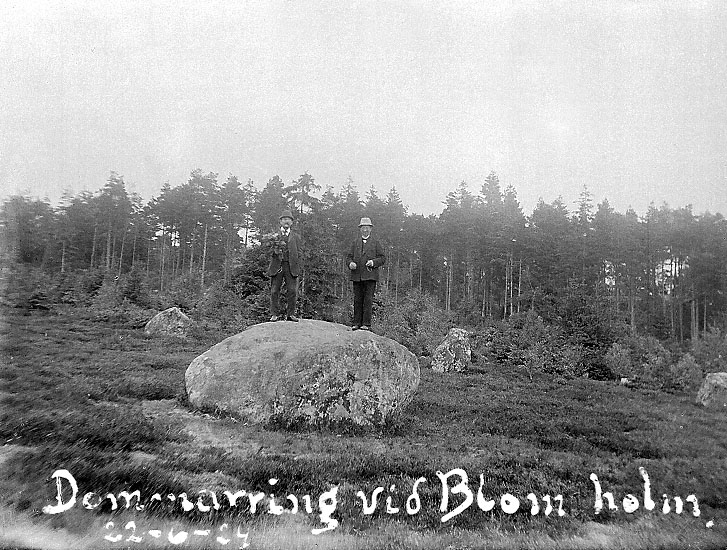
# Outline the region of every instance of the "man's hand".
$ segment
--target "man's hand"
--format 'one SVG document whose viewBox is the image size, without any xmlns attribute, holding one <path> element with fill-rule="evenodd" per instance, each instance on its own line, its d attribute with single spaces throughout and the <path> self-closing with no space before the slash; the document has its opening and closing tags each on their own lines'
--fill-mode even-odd
<svg viewBox="0 0 727 550">
<path fill-rule="evenodd" d="M 349 263 L 349 269 L 351 270 L 355 270 L 357 268 L 357 264 L 353 261 Z"/>
<path fill-rule="evenodd" d="M 366 263 L 366 267 L 371 268 L 375 267 L 374 266 L 374 264 L 373 260 L 368 260 Z"/>
</svg>

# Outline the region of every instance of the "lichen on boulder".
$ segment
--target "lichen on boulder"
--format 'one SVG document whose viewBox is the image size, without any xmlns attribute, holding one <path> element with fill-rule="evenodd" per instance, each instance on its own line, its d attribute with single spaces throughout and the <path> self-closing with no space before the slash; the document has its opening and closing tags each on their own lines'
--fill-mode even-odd
<svg viewBox="0 0 727 550">
<path fill-rule="evenodd" d="M 451 328 L 447 335 L 441 344 L 436 348 L 432 358 L 431 366 L 434 371 L 443 373 L 448 372 L 460 372 L 469 369 L 471 362 L 471 346 L 468 333 L 465 329 L 457 328 Z"/>
<path fill-rule="evenodd" d="M 366 429 L 380 427 L 397 415 L 409 404 L 419 384 L 420 372 L 416 357 L 397 342 L 367 331 L 354 332 L 344 325 L 314 320 L 302 320 L 298 323 L 273 322 L 256 325 L 219 343 L 192 361 L 185 374 L 186 389 L 190 404 L 197 408 L 223 411 L 251 423 L 292 425 L 318 427 L 354 426 Z"/>
</svg>

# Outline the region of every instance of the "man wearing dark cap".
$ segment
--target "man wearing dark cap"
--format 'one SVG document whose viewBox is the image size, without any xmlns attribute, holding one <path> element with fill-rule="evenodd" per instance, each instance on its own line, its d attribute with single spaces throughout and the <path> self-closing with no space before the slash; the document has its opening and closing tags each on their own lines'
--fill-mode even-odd
<svg viewBox="0 0 727 550">
<path fill-rule="evenodd" d="M 273 250 L 267 274 L 271 279 L 271 322 L 285 319 L 296 322 L 300 320 L 295 316 L 297 297 L 297 286 L 300 264 L 300 239 L 298 235 L 290 230 L 293 224 L 293 216 L 291 210 L 284 210 L 280 216 L 280 230 L 275 236 Z M 280 295 L 283 279 L 285 280 L 287 304 L 285 316 L 279 311 Z"/>
<path fill-rule="evenodd" d="M 372 307 L 376 284 L 379 278 L 378 269 L 385 264 L 385 258 L 382 247 L 378 241 L 371 236 L 372 226 L 371 218 L 363 217 L 359 223 L 360 236 L 354 240 L 348 253 L 346 259 L 354 289 L 354 316 L 352 330 L 371 330 Z"/>
</svg>

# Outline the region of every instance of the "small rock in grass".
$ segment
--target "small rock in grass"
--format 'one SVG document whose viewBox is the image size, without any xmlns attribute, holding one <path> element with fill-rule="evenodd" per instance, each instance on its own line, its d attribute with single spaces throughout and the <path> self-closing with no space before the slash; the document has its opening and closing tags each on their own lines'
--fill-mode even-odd
<svg viewBox="0 0 727 550">
<path fill-rule="evenodd" d="M 469 369 L 471 362 L 471 347 L 468 334 L 465 329 L 456 328 L 452 328 L 447 335 L 442 343 L 436 349 L 432 358 L 432 369 L 437 372 L 460 372 Z"/>
<path fill-rule="evenodd" d="M 708 373 L 697 395 L 697 403 L 705 407 L 721 409 L 727 411 L 727 373 L 722 372 L 718 373 Z"/>
<path fill-rule="evenodd" d="M 186 315 L 177 307 L 173 307 L 165 310 L 154 316 L 145 326 L 144 330 L 147 335 L 170 335 L 185 338 L 193 324 L 191 319 Z"/>
</svg>

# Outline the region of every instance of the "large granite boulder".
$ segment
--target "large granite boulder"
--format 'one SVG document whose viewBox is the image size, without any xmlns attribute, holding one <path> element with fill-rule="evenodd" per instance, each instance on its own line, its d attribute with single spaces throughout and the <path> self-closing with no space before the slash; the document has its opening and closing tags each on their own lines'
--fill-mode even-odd
<svg viewBox="0 0 727 550">
<path fill-rule="evenodd" d="M 719 408 L 727 411 L 727 373 L 723 372 L 719 373 L 708 373 L 697 395 L 697 403 L 709 408 Z"/>
<path fill-rule="evenodd" d="M 431 365 L 433 370 L 437 372 L 459 372 L 467 370 L 471 363 L 471 347 L 468 334 L 465 329 L 453 328 L 452 327 L 443 341 L 435 350 L 432 359 Z"/>
<path fill-rule="evenodd" d="M 403 346 L 394 341 L 367 331 L 352 331 L 344 325 L 315 320 L 302 320 L 297 323 L 279 321 L 258 324 L 217 344 L 192 361 L 186 372 L 185 379 L 189 402 L 196 408 L 221 410 L 253 423 L 279 423 L 283 425 L 379 427 L 406 407 L 412 399 L 420 381 L 420 370 L 416 357 Z"/>
<path fill-rule="evenodd" d="M 165 310 L 154 316 L 145 326 L 144 330 L 147 335 L 168 335 L 181 337 L 183 338 L 187 336 L 189 331 L 192 326 L 192 320 L 177 307 L 173 307 Z"/>
</svg>

